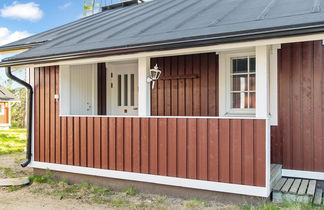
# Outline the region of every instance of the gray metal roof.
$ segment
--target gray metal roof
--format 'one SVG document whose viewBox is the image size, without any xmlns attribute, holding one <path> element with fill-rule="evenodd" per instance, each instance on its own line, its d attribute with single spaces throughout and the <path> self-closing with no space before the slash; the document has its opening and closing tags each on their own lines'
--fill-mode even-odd
<svg viewBox="0 0 324 210">
<path fill-rule="evenodd" d="M 1 47 L 5 48 L 43 43 L 33 48 L 16 56 L 7 59 L 7 61 L 13 61 L 52 56 L 66 55 L 76 53 L 88 53 L 96 50 L 140 48 L 144 46 L 163 45 L 178 42 L 189 42 L 209 38 L 220 38 L 226 35 L 241 36 L 254 33 L 268 33 L 280 30 L 295 30 L 307 27 L 315 26 L 324 28 L 324 0 L 156 0 L 119 9 L 107 10 L 65 25 Z"/>
<path fill-rule="evenodd" d="M 1 86 L 0 87 L 0 102 L 4 102 L 17 101 L 17 97 L 15 95 L 5 88 Z"/>
</svg>

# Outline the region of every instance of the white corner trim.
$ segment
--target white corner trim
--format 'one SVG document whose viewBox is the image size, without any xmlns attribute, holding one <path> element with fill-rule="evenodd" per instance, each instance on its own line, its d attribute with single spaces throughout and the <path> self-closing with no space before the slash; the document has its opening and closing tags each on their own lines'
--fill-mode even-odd
<svg viewBox="0 0 324 210">
<path fill-rule="evenodd" d="M 29 166 L 34 168 L 43 169 L 64 172 L 88 175 L 126 180 L 160 184 L 181 187 L 212 191 L 245 195 L 261 197 L 268 197 L 269 195 L 266 187 L 249 186 L 245 185 L 232 184 L 216 182 L 190 179 L 172 177 L 155 175 L 136 173 L 130 172 L 126 172 L 111 170 L 99 169 L 83 167 L 57 164 L 38 162 L 33 161 Z"/>
<path fill-rule="evenodd" d="M 270 60 L 270 106 L 270 115 L 271 125 L 278 125 L 278 49 L 281 49 L 281 45 L 279 44 L 277 45 L 272 45 L 271 47 Z"/>
<path fill-rule="evenodd" d="M 270 51 L 269 46 L 265 45 L 263 46 L 257 46 L 256 49 L 256 116 L 259 117 L 265 117 L 265 118 L 269 116 L 269 105 L 270 107 L 269 98 L 269 71 L 270 65 L 269 61 L 270 57 Z"/>
<path fill-rule="evenodd" d="M 282 169 L 282 176 L 289 177 L 300 178 L 311 179 L 320 180 L 324 180 L 324 172 L 318 172 L 308 171 L 298 170 Z"/>
</svg>

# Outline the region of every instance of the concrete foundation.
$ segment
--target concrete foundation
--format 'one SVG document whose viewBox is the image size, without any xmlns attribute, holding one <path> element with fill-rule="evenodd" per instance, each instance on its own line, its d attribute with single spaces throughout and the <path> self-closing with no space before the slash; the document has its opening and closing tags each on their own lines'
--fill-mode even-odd
<svg viewBox="0 0 324 210">
<path fill-rule="evenodd" d="M 62 172 L 55 171 L 51 171 L 52 175 L 59 178 L 63 178 L 68 180 L 70 184 L 80 184 L 86 182 L 96 185 L 108 187 L 115 191 L 121 191 L 127 188 L 132 186 L 141 193 L 157 194 L 163 196 L 170 196 L 178 198 L 189 199 L 195 198 L 208 201 L 212 200 L 218 202 L 226 204 L 248 204 L 257 205 L 265 202 L 269 199 L 248 196 L 217 192 L 201 190 L 170 186 L 148 183 L 115 179 L 93 176 L 78 174 Z M 34 169 L 34 174 L 41 175 L 45 175 L 45 170 L 41 169 Z"/>
</svg>

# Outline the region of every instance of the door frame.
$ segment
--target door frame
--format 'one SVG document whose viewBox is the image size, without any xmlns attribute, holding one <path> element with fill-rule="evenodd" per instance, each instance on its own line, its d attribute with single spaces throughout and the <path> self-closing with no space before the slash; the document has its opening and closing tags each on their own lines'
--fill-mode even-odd
<svg viewBox="0 0 324 210">
<path fill-rule="evenodd" d="M 138 60 L 128 60 L 130 61 L 118 62 L 110 62 L 106 63 L 106 70 L 107 72 L 106 77 L 107 83 L 106 87 L 107 97 L 106 96 L 107 104 L 106 102 L 107 115 L 114 116 L 138 116 L 138 105 L 139 107 L 138 95 L 139 87 L 138 82 L 139 78 L 138 69 Z M 113 68 L 118 68 L 119 65 L 132 65 L 136 66 L 134 70 L 135 78 L 137 78 L 134 83 L 135 85 L 135 104 L 137 101 L 137 113 L 135 114 L 122 114 L 124 113 L 116 114 L 114 111 L 113 113 L 114 106 L 110 97 L 112 96 L 111 87 L 111 75 L 112 71 L 117 71 Z M 118 99 L 113 99 L 116 100 Z"/>
</svg>

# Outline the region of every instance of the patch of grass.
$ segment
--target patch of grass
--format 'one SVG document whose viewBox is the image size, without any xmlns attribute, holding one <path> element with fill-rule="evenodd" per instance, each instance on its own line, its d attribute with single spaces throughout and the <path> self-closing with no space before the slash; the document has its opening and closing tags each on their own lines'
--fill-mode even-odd
<svg viewBox="0 0 324 210">
<path fill-rule="evenodd" d="M 312 209 L 319 210 L 324 210 L 324 206 L 313 206 L 311 203 L 307 204 L 300 203 L 296 202 L 286 202 L 279 204 L 268 202 L 266 203 L 261 205 L 257 207 L 254 207 L 249 205 L 245 205 L 240 208 L 243 210 L 283 210 L 314 210 Z"/>
<path fill-rule="evenodd" d="M 189 200 L 184 203 L 185 207 L 188 208 L 200 208 L 206 206 L 206 203 L 205 202 L 198 199 L 191 199 L 193 200 Z"/>
<path fill-rule="evenodd" d="M 156 203 L 161 204 L 165 203 L 165 202 L 167 198 L 166 196 L 161 196 L 163 197 L 159 197 L 155 199 Z"/>
<path fill-rule="evenodd" d="M 15 178 L 16 176 L 16 174 L 9 168 L 0 167 L 0 169 L 7 178 Z"/>
<path fill-rule="evenodd" d="M 128 206 L 130 203 L 130 201 L 121 196 L 117 196 L 119 197 L 110 200 L 110 202 L 112 205 L 113 206 L 119 208 L 124 206 Z"/>
<path fill-rule="evenodd" d="M 138 191 L 133 187 L 128 187 L 130 188 L 126 188 L 124 191 L 124 193 L 126 193 L 128 195 L 134 196 L 138 194 Z"/>
<path fill-rule="evenodd" d="M 21 189 L 25 186 L 10 186 L 6 188 L 8 189 L 7 190 L 10 192 L 13 192 Z"/>
<path fill-rule="evenodd" d="M 1 130 L 0 133 L 0 155 L 10 154 L 23 152 L 26 145 L 26 129 L 11 129 L 7 130 Z"/>
<path fill-rule="evenodd" d="M 279 210 L 280 208 L 273 203 L 267 203 L 265 204 L 264 204 L 258 208 L 261 210 Z"/>
<path fill-rule="evenodd" d="M 46 170 L 46 174 L 44 176 L 38 175 L 34 175 L 29 177 L 30 184 L 31 183 L 42 183 L 53 184 L 57 182 L 57 180 L 55 180 L 55 179 L 52 175 L 50 171 L 51 170 Z"/>
</svg>

